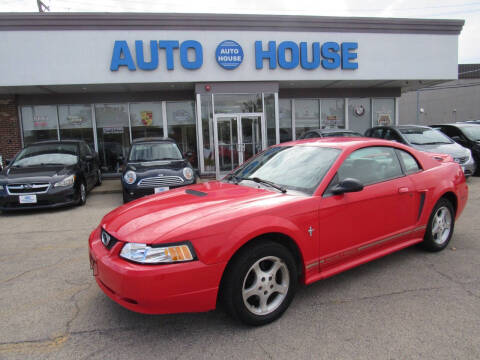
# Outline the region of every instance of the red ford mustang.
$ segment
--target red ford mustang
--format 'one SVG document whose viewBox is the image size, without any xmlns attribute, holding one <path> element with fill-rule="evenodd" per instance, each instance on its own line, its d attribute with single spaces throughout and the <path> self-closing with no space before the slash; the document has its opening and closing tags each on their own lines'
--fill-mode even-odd
<svg viewBox="0 0 480 360">
<path fill-rule="evenodd" d="M 145 313 L 199 312 L 214 309 L 219 299 L 224 302 L 229 313 L 243 322 L 254 325 L 267 324 L 282 315 L 292 301 L 298 282 L 308 284 L 417 243 L 430 252 L 445 249 L 452 236 L 455 221 L 464 209 L 469 193 L 461 167 L 446 156 L 424 153 L 397 143 L 382 140 L 359 138 L 329 138 L 286 143 L 272 147 L 245 163 L 222 180 L 182 188 L 144 198 L 120 207 L 105 216 L 89 238 L 90 260 L 98 286 L 112 299 L 130 310 Z"/>
</svg>

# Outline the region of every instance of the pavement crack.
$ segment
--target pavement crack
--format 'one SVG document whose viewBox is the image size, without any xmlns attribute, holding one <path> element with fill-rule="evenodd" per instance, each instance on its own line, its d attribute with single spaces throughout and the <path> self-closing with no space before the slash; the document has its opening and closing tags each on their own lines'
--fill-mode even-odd
<svg viewBox="0 0 480 360">
<path fill-rule="evenodd" d="M 29 352 L 37 350 L 45 350 L 54 349 L 62 345 L 67 341 L 68 337 L 67 335 L 63 335 L 57 337 L 53 339 L 25 340 L 25 341 L 14 342 L 0 343 L 0 353 L 19 352 Z"/>
<path fill-rule="evenodd" d="M 430 287 L 428 288 L 407 289 L 405 290 L 399 291 L 369 296 L 354 298 L 350 298 L 337 300 L 333 300 L 326 302 L 322 302 L 313 304 L 313 306 L 326 305 L 337 304 L 341 304 L 350 302 L 367 300 L 393 296 L 405 294 L 409 293 L 425 291 L 429 291 L 443 289 L 443 287 Z"/>
<path fill-rule="evenodd" d="M 76 297 L 81 293 L 86 290 L 90 288 L 92 284 L 92 281 L 85 286 L 81 288 L 77 291 L 70 297 L 70 301 L 73 302 L 75 308 L 73 317 L 69 320 L 67 321 L 66 326 L 66 334 L 70 334 L 71 332 L 71 326 L 78 316 L 80 312 L 80 308 L 78 304 L 78 300 Z"/>
<path fill-rule="evenodd" d="M 27 270 L 21 273 L 9 278 L 1 280 L 0 283 L 5 284 L 16 279 L 25 275 L 32 272 L 42 270 L 60 265 L 64 263 L 70 262 L 72 260 L 60 260 L 52 264 L 44 265 L 39 267 Z"/>
</svg>

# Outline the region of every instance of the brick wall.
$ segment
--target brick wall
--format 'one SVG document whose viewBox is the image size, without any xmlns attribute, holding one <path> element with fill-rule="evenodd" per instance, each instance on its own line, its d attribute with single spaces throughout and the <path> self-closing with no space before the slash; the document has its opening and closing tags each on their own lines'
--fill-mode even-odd
<svg viewBox="0 0 480 360">
<path fill-rule="evenodd" d="M 5 165 L 5 159 L 11 159 L 21 148 L 21 134 L 18 114 L 16 102 L 14 96 L 0 96 L 0 154 L 3 159 L 3 165 Z"/>
</svg>

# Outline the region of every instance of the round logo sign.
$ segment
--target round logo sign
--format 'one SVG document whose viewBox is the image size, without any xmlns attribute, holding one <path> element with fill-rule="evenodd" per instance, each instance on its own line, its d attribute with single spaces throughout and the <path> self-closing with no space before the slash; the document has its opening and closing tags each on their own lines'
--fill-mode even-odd
<svg viewBox="0 0 480 360">
<path fill-rule="evenodd" d="M 244 55 L 242 48 L 237 42 L 230 40 L 225 40 L 218 45 L 216 51 L 216 59 L 219 65 L 225 69 L 232 70 L 238 67 L 242 63 Z"/>
</svg>

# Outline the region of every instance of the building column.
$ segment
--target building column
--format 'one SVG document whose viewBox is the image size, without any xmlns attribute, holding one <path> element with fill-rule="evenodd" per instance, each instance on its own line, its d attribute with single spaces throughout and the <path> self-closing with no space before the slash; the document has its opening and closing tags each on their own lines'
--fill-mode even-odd
<svg viewBox="0 0 480 360">
<path fill-rule="evenodd" d="M 13 158 L 16 153 L 22 148 L 21 133 L 17 106 L 15 96 L 0 96 L 0 156 L 2 156 L 3 165 L 5 165 L 5 160 Z"/>
</svg>

